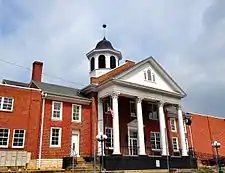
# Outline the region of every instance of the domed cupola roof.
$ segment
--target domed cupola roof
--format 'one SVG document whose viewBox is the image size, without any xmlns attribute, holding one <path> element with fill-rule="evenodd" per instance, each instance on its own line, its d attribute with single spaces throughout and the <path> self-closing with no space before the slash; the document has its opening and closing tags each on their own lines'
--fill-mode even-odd
<svg viewBox="0 0 225 173">
<path fill-rule="evenodd" d="M 110 41 L 106 40 L 106 39 L 104 36 L 103 40 L 99 41 L 96 46 L 95 49 L 108 49 L 115 50 L 112 45 Z"/>
</svg>

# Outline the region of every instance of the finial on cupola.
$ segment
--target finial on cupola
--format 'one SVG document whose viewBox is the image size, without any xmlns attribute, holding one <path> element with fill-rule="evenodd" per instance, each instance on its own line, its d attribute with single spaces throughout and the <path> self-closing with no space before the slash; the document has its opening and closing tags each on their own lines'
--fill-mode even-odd
<svg viewBox="0 0 225 173">
<path fill-rule="evenodd" d="M 102 26 L 104 30 L 104 36 L 103 40 L 105 40 L 106 34 L 106 29 L 107 25 L 105 24 L 102 25 Z"/>
</svg>

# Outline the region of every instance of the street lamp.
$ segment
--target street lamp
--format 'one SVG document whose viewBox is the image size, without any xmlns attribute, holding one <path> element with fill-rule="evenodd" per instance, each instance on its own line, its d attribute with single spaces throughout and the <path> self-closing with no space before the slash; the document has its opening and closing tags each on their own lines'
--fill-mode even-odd
<svg viewBox="0 0 225 173">
<path fill-rule="evenodd" d="M 221 167 L 219 162 L 219 158 L 218 149 L 219 149 L 221 145 L 218 141 L 214 141 L 212 144 L 213 147 L 216 151 L 216 162 L 218 170 L 218 173 L 222 173 Z"/>
<path fill-rule="evenodd" d="M 103 146 L 104 142 L 107 138 L 107 136 L 105 134 L 101 133 L 96 136 L 96 137 L 99 143 L 100 141 L 101 145 L 101 154 L 102 162 L 101 160 L 102 163 L 100 164 L 101 168 L 100 166 L 101 173 L 104 168 L 103 157 Z"/>
</svg>

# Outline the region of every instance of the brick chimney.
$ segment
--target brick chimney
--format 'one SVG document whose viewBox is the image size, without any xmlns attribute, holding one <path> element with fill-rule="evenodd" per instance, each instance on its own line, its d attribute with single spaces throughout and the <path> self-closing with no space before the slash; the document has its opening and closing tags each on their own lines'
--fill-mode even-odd
<svg viewBox="0 0 225 173">
<path fill-rule="evenodd" d="M 34 61 L 33 63 L 32 74 L 32 79 L 31 80 L 37 81 L 41 81 L 42 79 L 42 75 L 43 63 L 38 61 Z"/>
</svg>

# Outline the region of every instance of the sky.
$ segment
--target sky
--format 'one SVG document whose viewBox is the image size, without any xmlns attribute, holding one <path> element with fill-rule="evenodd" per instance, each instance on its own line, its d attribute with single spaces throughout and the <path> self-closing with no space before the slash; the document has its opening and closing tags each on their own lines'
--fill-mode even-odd
<svg viewBox="0 0 225 173">
<path fill-rule="evenodd" d="M 7 79 L 28 82 L 30 81 L 31 72 L 27 69 L 32 67 L 32 62 L 36 60 L 44 62 L 44 72 L 43 81 L 48 82 L 66 85 L 81 88 L 89 83 L 89 65 L 85 54 L 95 47 L 96 43 L 103 38 L 103 33 L 102 24 L 107 24 L 106 36 L 112 43 L 114 47 L 122 52 L 123 60 L 130 59 L 134 61 L 140 61 L 152 55 L 183 89 L 187 93 L 187 97 L 183 101 L 184 111 L 225 117 L 225 109 L 224 105 L 225 101 L 225 79 L 223 75 L 225 71 L 225 0 L 219 0 L 135 0 L 131 1 L 127 0 L 120 1 L 120 0 L 107 1 L 101 0 L 75 0 L 37 0 L 0 0 L 0 80 Z M 5 61 L 17 64 L 26 68 L 16 66 L 5 62 Z"/>
</svg>

